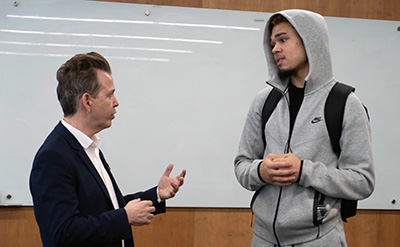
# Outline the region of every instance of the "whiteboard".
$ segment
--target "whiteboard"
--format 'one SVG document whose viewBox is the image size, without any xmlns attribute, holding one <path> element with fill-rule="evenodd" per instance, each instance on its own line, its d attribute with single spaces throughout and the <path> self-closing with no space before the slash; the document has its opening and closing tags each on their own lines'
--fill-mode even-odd
<svg viewBox="0 0 400 247">
<path fill-rule="evenodd" d="M 168 207 L 248 207 L 252 193 L 242 188 L 235 179 L 233 162 L 248 109 L 256 93 L 266 86 L 267 71 L 262 42 L 263 30 L 270 13 L 219 10 L 73 0 L 21 0 L 16 7 L 13 1 L 0 1 L 0 66 L 1 70 L 0 113 L 0 205 L 32 205 L 29 189 L 29 175 L 34 155 L 48 134 L 62 117 L 62 111 L 57 100 L 55 74 L 59 66 L 75 54 L 96 51 L 105 56 L 111 64 L 119 106 L 112 127 L 101 132 L 102 150 L 123 193 L 132 193 L 156 185 L 167 165 L 172 162 L 175 166 L 172 175 L 176 175 L 183 169 L 187 169 L 186 181 L 176 197 L 168 201 Z M 400 200 L 400 183 L 396 178 L 400 173 L 400 167 L 395 156 L 400 150 L 396 141 L 400 138 L 398 109 L 400 76 L 396 71 L 400 66 L 400 34 L 397 30 L 400 22 L 338 18 L 328 17 L 327 21 L 330 35 L 334 73 L 338 80 L 354 86 L 370 112 L 377 181 L 375 192 L 369 199 L 360 202 L 359 208 L 372 209 L 399 209 L 399 202 L 392 204 L 393 199 Z"/>
</svg>

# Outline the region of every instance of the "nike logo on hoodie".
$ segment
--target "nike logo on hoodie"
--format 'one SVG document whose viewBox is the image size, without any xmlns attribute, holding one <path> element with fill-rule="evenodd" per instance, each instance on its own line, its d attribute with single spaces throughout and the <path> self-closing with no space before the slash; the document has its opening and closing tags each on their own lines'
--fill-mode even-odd
<svg viewBox="0 0 400 247">
<path fill-rule="evenodd" d="M 321 121 L 322 121 L 322 117 L 316 117 L 310 122 L 313 124 L 317 123 Z"/>
</svg>

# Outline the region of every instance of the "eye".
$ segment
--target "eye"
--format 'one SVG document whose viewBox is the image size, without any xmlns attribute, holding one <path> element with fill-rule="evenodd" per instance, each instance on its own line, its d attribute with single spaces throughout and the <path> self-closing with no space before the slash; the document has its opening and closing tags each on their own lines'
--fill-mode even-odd
<svg viewBox="0 0 400 247">
<path fill-rule="evenodd" d="M 107 95 L 107 98 L 113 98 L 111 97 L 115 94 L 111 93 Z"/>
<path fill-rule="evenodd" d="M 271 49 L 274 49 L 275 45 L 275 43 L 270 43 Z"/>
</svg>

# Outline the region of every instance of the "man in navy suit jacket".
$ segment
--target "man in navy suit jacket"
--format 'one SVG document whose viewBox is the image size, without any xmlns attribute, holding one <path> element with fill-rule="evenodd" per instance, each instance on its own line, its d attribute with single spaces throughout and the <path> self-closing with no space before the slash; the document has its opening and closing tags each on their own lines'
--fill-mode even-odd
<svg viewBox="0 0 400 247">
<path fill-rule="evenodd" d="M 165 200 L 173 197 L 182 185 L 187 171 L 183 170 L 177 177 L 169 177 L 173 167 L 171 163 L 167 168 L 157 186 L 144 192 L 123 196 L 116 183 L 111 173 L 110 168 L 99 148 L 99 140 L 95 134 L 106 128 L 109 128 L 116 112 L 115 108 L 119 105 L 114 93 L 115 89 L 110 67 L 106 59 L 97 53 L 80 54 L 76 55 L 61 66 L 57 73 L 58 86 L 57 95 L 65 116 L 49 135 L 35 156 L 30 178 L 30 187 L 33 200 L 35 216 L 40 229 L 41 239 L 45 247 L 68 246 L 91 246 L 124 247 L 133 246 L 133 239 L 130 225 L 148 225 L 156 214 L 165 212 Z"/>
</svg>

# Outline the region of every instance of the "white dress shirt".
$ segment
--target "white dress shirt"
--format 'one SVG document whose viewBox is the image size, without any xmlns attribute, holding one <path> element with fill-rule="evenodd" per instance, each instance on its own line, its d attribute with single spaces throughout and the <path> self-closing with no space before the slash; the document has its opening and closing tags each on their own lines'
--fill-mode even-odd
<svg viewBox="0 0 400 247">
<path fill-rule="evenodd" d="M 71 133 L 78 141 L 83 148 L 102 179 L 104 184 L 106 187 L 113 204 L 115 210 L 119 208 L 119 207 L 114 188 L 110 178 L 101 160 L 99 155 L 100 145 L 100 140 L 95 134 L 92 139 L 90 138 L 82 132 L 66 122 L 65 120 L 61 120 L 61 122 Z M 121 246 L 124 247 L 125 245 L 124 240 L 121 240 Z"/>
<path fill-rule="evenodd" d="M 110 178 L 99 156 L 100 140 L 95 134 L 92 139 L 77 129 L 66 122 L 67 121 L 61 120 L 62 124 L 71 132 L 81 145 L 84 149 L 89 158 L 96 169 L 99 175 L 102 179 L 104 184 L 106 187 L 113 204 L 115 210 L 119 208 L 119 207 L 114 188 Z"/>
</svg>

